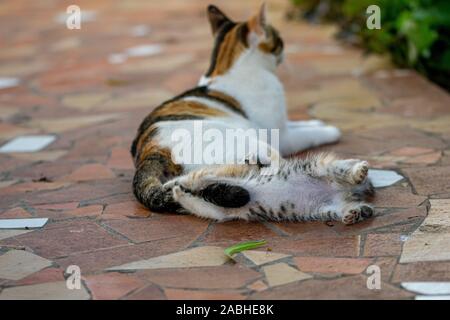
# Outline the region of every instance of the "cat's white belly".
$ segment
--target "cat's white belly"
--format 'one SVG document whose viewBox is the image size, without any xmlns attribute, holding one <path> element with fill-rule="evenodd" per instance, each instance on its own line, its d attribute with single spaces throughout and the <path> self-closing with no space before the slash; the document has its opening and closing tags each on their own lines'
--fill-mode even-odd
<svg viewBox="0 0 450 320">
<path fill-rule="evenodd" d="M 339 192 L 325 181 L 300 174 L 301 175 L 290 176 L 287 180 L 274 176 L 270 182 L 262 184 L 257 183 L 253 180 L 244 186 L 249 190 L 251 200 L 248 206 L 249 208 L 261 206 L 266 209 L 270 209 L 275 212 L 280 212 L 283 205 L 287 213 L 304 214 L 310 213 L 319 207 L 332 202 Z"/>
</svg>

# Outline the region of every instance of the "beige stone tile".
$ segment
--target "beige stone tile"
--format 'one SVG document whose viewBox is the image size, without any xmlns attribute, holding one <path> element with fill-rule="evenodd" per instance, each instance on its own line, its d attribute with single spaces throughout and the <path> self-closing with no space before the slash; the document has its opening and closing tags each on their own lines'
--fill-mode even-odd
<svg viewBox="0 0 450 320">
<path fill-rule="evenodd" d="M 43 130 L 47 132 L 57 133 L 61 133 L 87 126 L 110 121 L 118 119 L 121 117 L 120 114 L 102 114 L 100 115 L 84 116 L 76 117 L 72 117 L 52 119 L 39 119 L 33 120 L 27 124 L 29 127 L 36 128 Z"/>
<path fill-rule="evenodd" d="M 189 53 L 184 54 L 173 55 L 167 56 L 162 56 L 149 58 L 124 65 L 120 68 L 123 73 L 136 73 L 159 72 L 164 72 L 173 70 L 193 61 L 193 55 Z"/>
<path fill-rule="evenodd" d="M 21 230 L 7 229 L 4 229 L 0 230 L 0 240 L 5 239 L 23 234 L 34 231 L 32 230 Z"/>
<path fill-rule="evenodd" d="M 243 255 L 250 260 L 255 264 L 259 266 L 267 263 L 282 259 L 291 256 L 289 255 L 280 253 L 276 253 L 267 251 L 247 250 L 242 252 Z"/>
<path fill-rule="evenodd" d="M 296 269 L 290 266 L 285 263 L 278 263 L 276 264 L 267 266 L 263 268 L 263 270 L 267 279 L 269 286 L 272 287 L 285 284 L 296 281 L 304 280 L 312 278 L 312 276 L 303 272 L 299 271 Z"/>
<path fill-rule="evenodd" d="M 91 109 L 100 103 L 104 101 L 109 98 L 109 94 L 105 93 L 87 93 L 85 94 L 78 94 L 65 96 L 62 100 L 63 105 L 70 108 L 76 109 L 82 111 L 86 111 Z"/>
<path fill-rule="evenodd" d="M 51 261 L 48 260 L 29 252 L 21 250 L 12 250 L 0 256 L 0 278 L 12 280 L 19 280 L 31 274 L 51 265 Z"/>
<path fill-rule="evenodd" d="M 95 107 L 96 110 L 126 110 L 130 108 L 153 108 L 172 97 L 174 97 L 172 93 L 166 90 L 160 89 L 154 89 L 152 90 L 147 90 L 139 92 L 135 92 L 115 99 L 111 99 L 100 104 Z"/>
<path fill-rule="evenodd" d="M 200 267 L 215 266 L 220 266 L 227 262 L 229 259 L 224 253 L 224 249 L 219 247 L 211 246 L 205 246 L 201 247 L 198 247 L 175 253 L 157 257 L 146 260 L 142 260 L 133 262 L 119 266 L 110 268 L 107 270 L 128 270 L 151 269 L 174 268 Z"/>
<path fill-rule="evenodd" d="M 3 290 L 0 295 L 0 300 L 88 300 L 90 297 L 88 292 L 82 285 L 80 289 L 68 289 L 65 281 L 45 283 L 33 285 L 8 288 Z"/>
<path fill-rule="evenodd" d="M 29 153 L 11 153 L 10 155 L 18 159 L 33 161 L 54 161 L 62 157 L 68 153 L 68 151 L 64 150 L 54 150 L 50 151 L 46 151 Z"/>
<path fill-rule="evenodd" d="M 421 225 L 410 237 L 404 244 L 403 251 L 400 259 L 400 263 L 405 263 L 423 261 L 439 261 L 450 260 L 450 199 L 431 199 L 430 201 L 431 207 L 428 215 Z"/>
</svg>

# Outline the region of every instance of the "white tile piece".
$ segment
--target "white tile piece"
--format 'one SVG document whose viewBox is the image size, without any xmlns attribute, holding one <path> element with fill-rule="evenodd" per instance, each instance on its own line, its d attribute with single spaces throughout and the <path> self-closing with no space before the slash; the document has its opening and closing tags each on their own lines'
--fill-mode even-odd
<svg viewBox="0 0 450 320">
<path fill-rule="evenodd" d="M 450 300 L 450 295 L 441 295 L 429 296 L 423 295 L 419 295 L 415 297 L 415 300 Z"/>
<path fill-rule="evenodd" d="M 369 169 L 369 171 L 368 175 L 371 180 L 374 187 L 384 187 L 389 186 L 403 179 L 403 177 L 394 171 L 390 170 Z"/>
<path fill-rule="evenodd" d="M 224 253 L 224 249 L 219 247 L 209 246 L 204 246 L 202 247 L 198 247 L 175 253 L 144 260 L 137 261 L 114 267 L 107 269 L 108 270 L 132 270 L 149 269 L 172 268 L 200 267 L 215 266 L 220 266 L 230 260 Z"/>
<path fill-rule="evenodd" d="M 158 54 L 162 52 L 162 46 L 158 44 L 150 44 L 146 45 L 141 45 L 129 48 L 125 51 L 126 54 L 131 57 L 137 57 L 150 56 Z"/>
<path fill-rule="evenodd" d="M 13 280 L 19 280 L 40 270 L 52 265 L 52 262 L 46 259 L 29 252 L 22 250 L 12 250 L 0 256 L 0 278 L 4 279 Z"/>
<path fill-rule="evenodd" d="M 65 281 L 45 283 L 33 285 L 13 287 L 4 289 L 0 294 L 0 300 L 87 300 L 91 297 L 82 284 L 81 289 L 68 289 Z"/>
<path fill-rule="evenodd" d="M 424 295 L 450 295 L 450 282 L 404 282 L 401 283 L 402 287 L 409 291 L 415 292 Z"/>
<path fill-rule="evenodd" d="M 148 26 L 144 25 L 136 25 L 138 26 L 134 26 L 131 30 L 131 35 L 135 37 L 143 37 L 149 34 L 151 29 Z"/>
<path fill-rule="evenodd" d="M 0 230 L 0 240 L 6 239 L 11 237 L 18 236 L 22 234 L 28 233 L 34 231 L 32 230 L 21 230 L 7 229 L 4 229 Z"/>
<path fill-rule="evenodd" d="M 48 219 L 49 218 L 32 218 L 30 219 L 0 219 L 0 229 L 26 229 L 39 228 L 43 226 L 47 223 Z"/>
<path fill-rule="evenodd" d="M 17 137 L 0 147 L 0 153 L 26 152 L 34 152 L 39 151 L 43 149 L 53 142 L 57 138 L 52 135 L 42 135 L 40 136 L 23 136 Z"/>
<path fill-rule="evenodd" d="M 16 78 L 4 77 L 0 77 L 0 89 L 4 89 L 14 87 L 18 85 L 20 81 Z"/>
</svg>

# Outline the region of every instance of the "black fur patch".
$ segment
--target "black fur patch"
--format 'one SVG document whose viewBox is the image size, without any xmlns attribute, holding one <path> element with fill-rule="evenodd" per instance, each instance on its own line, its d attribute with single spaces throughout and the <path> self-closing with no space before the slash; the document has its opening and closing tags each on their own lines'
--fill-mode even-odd
<svg viewBox="0 0 450 320">
<path fill-rule="evenodd" d="M 217 32 L 217 34 L 215 38 L 215 42 L 213 50 L 211 57 L 211 63 L 209 68 L 207 72 L 206 71 L 206 76 L 210 76 L 214 70 L 216 66 L 217 62 L 217 58 L 219 53 L 220 47 L 225 38 L 226 34 L 233 29 L 236 25 L 236 23 L 229 21 L 228 21 L 224 23 L 223 24 Z"/>
<path fill-rule="evenodd" d="M 250 196 L 249 192 L 245 189 L 241 187 L 223 183 L 215 183 L 208 186 L 204 189 L 199 192 L 199 196 L 203 197 L 207 201 L 219 206 L 227 208 L 238 208 L 243 206 L 247 204 L 250 200 Z"/>
</svg>

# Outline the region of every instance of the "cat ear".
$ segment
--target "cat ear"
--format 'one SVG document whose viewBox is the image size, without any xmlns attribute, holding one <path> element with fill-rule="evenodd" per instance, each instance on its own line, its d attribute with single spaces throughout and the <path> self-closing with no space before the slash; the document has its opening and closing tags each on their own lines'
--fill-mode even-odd
<svg viewBox="0 0 450 320">
<path fill-rule="evenodd" d="M 213 35 L 215 35 L 218 29 L 226 22 L 231 22 L 231 20 L 219 9 L 215 6 L 210 4 L 207 8 L 207 12 L 209 21 L 212 29 Z"/>
<path fill-rule="evenodd" d="M 266 9 L 266 5 L 267 4 L 263 3 L 260 8 L 258 13 L 249 20 L 248 24 L 250 32 L 249 37 L 250 35 L 250 41 L 251 43 L 265 38 L 266 36 L 267 16 Z"/>
</svg>

